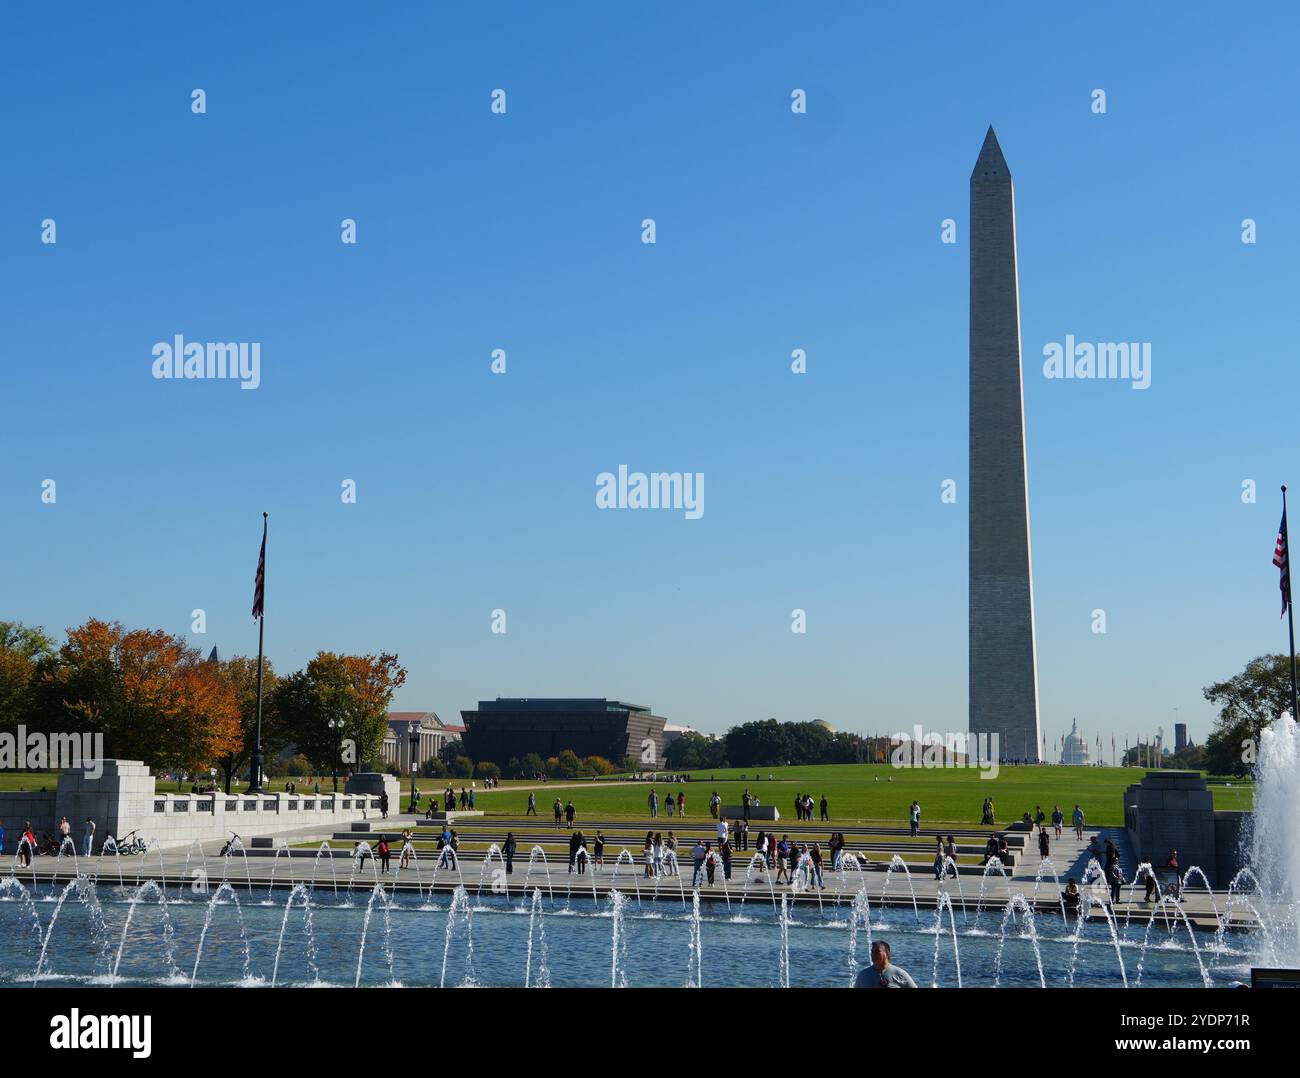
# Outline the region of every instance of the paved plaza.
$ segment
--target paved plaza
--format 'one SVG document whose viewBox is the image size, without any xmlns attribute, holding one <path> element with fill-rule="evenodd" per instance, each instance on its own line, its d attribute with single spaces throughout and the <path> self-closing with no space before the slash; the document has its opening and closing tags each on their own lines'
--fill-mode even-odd
<svg viewBox="0 0 1300 1078">
<path fill-rule="evenodd" d="M 646 878 L 640 840 L 647 821 L 596 822 L 583 829 L 589 847 L 597 828 L 607 833 L 604 863 L 569 871 L 567 828 L 556 829 L 545 818 L 476 818 L 452 821 L 464 849 L 458 858 L 440 858 L 436 842 L 441 826 L 421 825 L 418 816 L 397 815 L 367 822 L 371 830 L 329 834 L 309 829 L 286 833 L 271 846 L 221 855 L 221 843 L 210 842 L 128 856 L 38 857 L 29 868 L 11 862 L 7 867 L 19 880 L 50 888 L 80 872 L 105 883 L 131 885 L 162 878 L 168 885 L 215 888 L 226 881 L 238 890 L 286 889 L 301 883 L 323 891 L 368 891 L 378 883 L 388 891 L 404 893 L 448 892 L 462 885 L 472 894 L 522 895 L 537 888 L 553 899 L 601 898 L 614 889 L 641 899 L 688 901 L 696 886 L 705 902 L 779 904 L 784 894 L 793 905 L 848 904 L 865 885 L 870 906 L 934 908 L 944 890 L 957 909 L 1002 909 L 1014 893 L 1023 894 L 1040 914 L 1060 913 L 1061 888 L 1069 877 L 1082 881 L 1095 828 L 1079 841 L 1068 828 L 1061 839 L 1051 838 L 1051 866 L 1040 875 L 1036 832 L 1005 874 L 967 863 L 958 878 L 935 881 L 931 848 L 898 829 L 861 824 L 800 822 L 779 827 L 795 841 L 826 843 L 832 830 L 843 830 L 856 866 L 832 872 L 825 854 L 824 889 L 776 881 L 776 871 L 753 865 L 754 849 L 734 853 L 730 881 L 718 865 L 712 885 L 703 876 L 694 884 L 691 851 L 697 837 L 714 837 L 715 821 L 705 818 L 676 819 L 679 846 L 677 871 Z M 1213 930 L 1225 906 L 1227 894 L 1194 887 L 1185 893 L 1180 906 L 1195 927 Z M 1152 909 L 1141 885 L 1124 888 L 1114 911 L 1120 920 L 1147 919 Z M 377 861 L 357 855 L 361 843 L 375 846 L 383 834 L 391 844 L 390 871 L 381 872 Z M 501 842 L 507 829 L 514 832 L 518 846 L 511 873 L 495 851 L 485 859 L 487 845 Z M 414 831 L 414 855 L 406 869 L 399 868 L 403 829 Z M 1235 928 L 1256 923 L 1249 909 L 1234 905 L 1229 920 Z M 1137 867 L 1129 850 L 1121 846 L 1125 880 L 1132 880 Z M 952 829 L 959 841 L 988 832 Z M 1085 890 L 1108 902 L 1109 894 L 1098 885 Z M 1105 915 L 1085 900 L 1091 919 Z M 931 841 L 939 826 L 919 837 Z M 1123 833 L 1103 828 L 1102 838 Z M 531 854 L 540 844 L 545 856 Z M 892 859 L 902 855 L 906 869 Z"/>
</svg>

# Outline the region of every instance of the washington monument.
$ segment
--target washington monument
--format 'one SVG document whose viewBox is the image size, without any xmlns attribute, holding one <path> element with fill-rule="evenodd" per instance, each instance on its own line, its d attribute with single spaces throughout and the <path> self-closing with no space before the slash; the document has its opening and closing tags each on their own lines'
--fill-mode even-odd
<svg viewBox="0 0 1300 1078">
<path fill-rule="evenodd" d="M 1036 673 L 1036 654 L 1024 426 L 1013 180 L 994 132 L 990 126 L 970 180 L 970 214 L 969 631 L 969 729 L 972 734 L 997 734 L 1000 759 L 1041 760 Z"/>
</svg>

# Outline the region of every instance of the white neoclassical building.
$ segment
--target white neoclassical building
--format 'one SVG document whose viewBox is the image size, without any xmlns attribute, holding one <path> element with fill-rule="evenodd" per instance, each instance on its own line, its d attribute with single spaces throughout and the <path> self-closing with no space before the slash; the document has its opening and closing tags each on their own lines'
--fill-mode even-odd
<svg viewBox="0 0 1300 1078">
<path fill-rule="evenodd" d="M 431 757 L 437 756 L 444 745 L 452 741 L 460 741 L 464 727 L 444 723 L 435 712 L 408 712 L 390 711 L 388 718 L 388 731 L 383 741 L 382 758 L 384 764 L 396 764 L 408 773 L 412 768 L 411 736 L 414 731 L 417 737 L 413 766 L 418 766 Z"/>
<path fill-rule="evenodd" d="M 1064 738 L 1060 761 L 1062 765 L 1077 766 L 1090 766 L 1092 762 L 1086 740 L 1077 730 L 1077 718 L 1072 723 L 1072 731 Z"/>
</svg>

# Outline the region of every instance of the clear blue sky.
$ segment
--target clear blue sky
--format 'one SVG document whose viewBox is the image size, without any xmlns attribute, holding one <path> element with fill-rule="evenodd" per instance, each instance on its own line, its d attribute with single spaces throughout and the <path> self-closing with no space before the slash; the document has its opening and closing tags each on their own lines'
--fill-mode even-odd
<svg viewBox="0 0 1300 1078">
<path fill-rule="evenodd" d="M 396 704 L 445 716 L 493 695 L 610 695 L 709 730 L 768 715 L 866 731 L 966 728 L 967 179 L 990 122 L 1015 174 L 1042 721 L 1051 741 L 1076 717 L 1090 736 L 1172 730 L 1175 705 L 1200 741 L 1213 717 L 1200 688 L 1286 643 L 1271 555 L 1283 480 L 1300 486 L 1295 420 L 1298 120 L 1297 17 L 1274 9 L 1098 6 L 1048 14 L 1039 5 L 939 6 L 912 17 L 880 4 L 710 4 L 673 14 L 613 12 L 610 5 L 419 5 L 239 5 L 231 12 L 170 5 L 9 7 L 0 54 L 0 331 L 4 360 L 0 614 L 60 631 L 93 615 L 182 633 L 225 654 L 257 651 L 249 605 L 263 508 L 271 512 L 267 644 L 279 669 L 294 669 L 318 649 L 397 650 L 411 674 Z M 196 341 L 261 341 L 262 386 L 153 380 L 151 346 L 179 334 Z M 1064 338 L 1152 342 L 1153 385 L 1044 380 L 1041 347 Z M 705 516 L 596 509 L 595 476 L 618 467 L 705 473 Z M 943 479 L 960 481 L 958 505 L 940 504 Z M 791 349 L 807 349 L 809 373 L 790 374 Z M 358 244 L 340 243 L 340 220 L 358 221 Z M 208 635 L 189 633 L 192 609 L 206 610 Z M 508 374 L 489 373 L 492 349 L 506 349 Z M 1240 243 L 1244 217 L 1258 220 L 1258 244 Z M 642 218 L 657 220 L 657 245 L 640 243 Z M 808 634 L 790 633 L 792 609 L 807 610 Z M 57 220 L 57 246 L 39 242 L 45 217 Z M 791 114 L 792 89 L 808 92 L 808 114 Z M 193 88 L 207 91 L 207 115 L 190 113 Z M 1244 479 L 1258 482 L 1259 504 L 1241 504 Z M 507 635 L 490 633 L 493 609 L 507 611 Z M 958 221 L 958 244 L 939 242 L 947 217 Z M 508 91 L 506 115 L 490 113 L 495 88 Z M 57 504 L 41 504 L 44 478 L 57 480 Z M 1090 111 L 1093 89 L 1107 91 L 1107 114 Z M 1093 609 L 1107 611 L 1107 634 L 1092 633 Z"/>
</svg>

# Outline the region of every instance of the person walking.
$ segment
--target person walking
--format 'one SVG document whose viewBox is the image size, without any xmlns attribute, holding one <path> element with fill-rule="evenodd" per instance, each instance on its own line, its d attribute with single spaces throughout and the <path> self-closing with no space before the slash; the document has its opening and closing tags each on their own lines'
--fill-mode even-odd
<svg viewBox="0 0 1300 1078">
<path fill-rule="evenodd" d="M 1083 835 L 1085 817 L 1083 812 L 1077 803 L 1073 809 L 1072 820 L 1075 830 L 1076 838 L 1082 841 Z"/>
<path fill-rule="evenodd" d="M 528 795 L 528 800 L 527 809 L 525 815 L 537 816 L 536 801 L 536 797 L 534 792 L 530 792 Z"/>
<path fill-rule="evenodd" d="M 785 834 L 777 846 L 776 853 L 777 869 L 776 882 L 780 884 L 783 874 L 787 883 L 793 883 L 789 862 L 792 846 Z"/>
<path fill-rule="evenodd" d="M 506 869 L 506 873 L 510 876 L 513 872 L 513 863 L 517 848 L 517 842 L 512 831 L 507 833 L 502 849 L 504 857 Z"/>
<path fill-rule="evenodd" d="M 1040 855 L 1040 859 L 1047 860 L 1049 853 L 1049 840 L 1047 831 L 1040 826 L 1038 842 Z"/>
<path fill-rule="evenodd" d="M 378 843 L 377 848 L 378 857 L 383 874 L 389 874 L 390 870 L 390 848 L 386 837 L 381 836 Z"/>
<path fill-rule="evenodd" d="M 386 819 L 388 814 L 389 804 L 389 799 L 387 793 L 382 793 L 380 799 L 381 818 Z"/>
<path fill-rule="evenodd" d="M 1064 815 L 1060 809 L 1059 805 L 1055 805 L 1051 817 L 1054 830 L 1054 835 L 1057 840 L 1062 838 Z"/>
<path fill-rule="evenodd" d="M 85 821 L 83 836 L 83 856 L 88 857 L 92 855 L 96 826 L 95 822 L 89 815 Z M 0 827 L 0 849 L 3 845 L 3 831 Z"/>
<path fill-rule="evenodd" d="M 715 873 L 718 862 L 718 856 L 713 850 L 710 844 L 706 844 L 704 860 L 708 884 L 711 886 L 715 884 Z"/>
<path fill-rule="evenodd" d="M 871 948 L 871 965 L 859 972 L 854 988 L 917 988 L 916 983 L 907 971 L 891 963 L 891 947 L 885 940 L 875 940 Z"/>
</svg>

